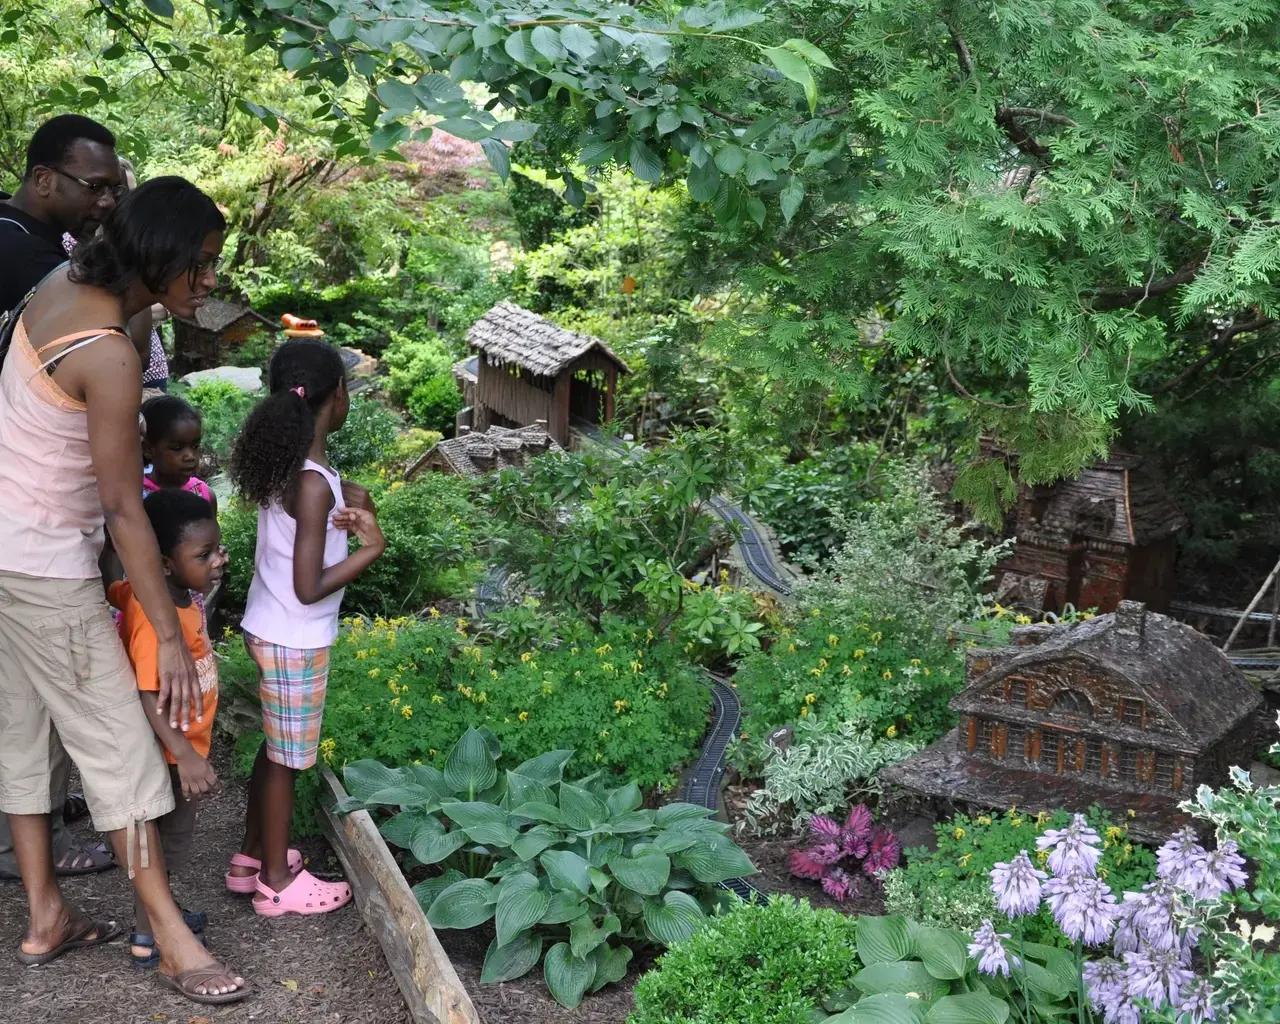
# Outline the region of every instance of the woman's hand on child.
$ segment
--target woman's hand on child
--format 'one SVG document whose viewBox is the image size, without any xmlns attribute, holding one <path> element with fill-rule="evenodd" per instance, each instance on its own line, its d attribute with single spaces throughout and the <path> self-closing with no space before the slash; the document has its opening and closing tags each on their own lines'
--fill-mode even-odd
<svg viewBox="0 0 1280 1024">
<path fill-rule="evenodd" d="M 340 482 L 345 506 L 349 508 L 356 508 L 363 509 L 376 516 L 377 508 L 366 488 L 359 484 L 345 479 Z"/>
<path fill-rule="evenodd" d="M 184 639 L 180 635 L 173 639 L 159 642 L 158 653 L 159 689 L 157 699 L 157 711 L 161 714 L 168 713 L 170 728 L 188 731 L 194 715 L 194 721 L 203 722 L 203 701 L 197 671 L 189 649 Z"/>
<path fill-rule="evenodd" d="M 184 798 L 188 800 L 207 795 L 221 793 L 221 785 L 212 766 L 207 759 L 192 752 L 190 756 L 180 760 L 177 766 Z"/>
<path fill-rule="evenodd" d="M 373 513 L 363 508 L 343 508 L 334 513 L 333 524 L 338 528 L 354 534 L 362 547 L 385 549 L 385 538 Z"/>
</svg>

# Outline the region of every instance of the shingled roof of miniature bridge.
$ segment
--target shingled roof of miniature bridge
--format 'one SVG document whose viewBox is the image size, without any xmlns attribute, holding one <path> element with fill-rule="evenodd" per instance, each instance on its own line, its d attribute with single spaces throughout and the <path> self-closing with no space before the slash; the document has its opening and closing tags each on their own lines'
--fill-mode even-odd
<svg viewBox="0 0 1280 1024">
<path fill-rule="evenodd" d="M 590 351 L 596 350 L 616 364 L 622 372 L 631 372 L 626 363 L 599 338 L 565 329 L 539 315 L 508 301 L 503 301 L 491 309 L 470 328 L 467 338 L 470 345 L 486 354 L 489 363 L 498 365 L 515 364 L 537 375 L 554 377 Z"/>
<path fill-rule="evenodd" d="M 1261 703 L 1261 697 L 1248 680 L 1208 638 L 1182 622 L 1150 611 L 1136 602 L 1122 602 L 1119 611 L 1073 625 L 1023 627 L 1029 639 L 1035 632 L 1045 638 L 1035 645 L 994 650 L 992 667 L 969 683 L 950 703 L 954 710 L 979 714 L 991 712 L 980 695 L 997 681 L 1045 663 L 1062 663 L 1078 659 L 1143 690 L 1152 706 L 1161 707 L 1193 746 L 1202 749 L 1216 742 Z M 1114 724 L 1111 731 L 1126 731 L 1124 725 Z M 1135 733 L 1135 741 L 1141 741 L 1141 733 Z"/>
</svg>

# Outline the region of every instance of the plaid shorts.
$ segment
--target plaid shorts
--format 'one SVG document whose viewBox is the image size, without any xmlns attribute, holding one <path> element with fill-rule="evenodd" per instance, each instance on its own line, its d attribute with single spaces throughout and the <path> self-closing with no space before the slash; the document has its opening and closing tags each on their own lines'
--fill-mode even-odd
<svg viewBox="0 0 1280 1024">
<path fill-rule="evenodd" d="M 316 763 L 325 701 L 329 663 L 329 649 L 294 649 L 271 644 L 245 632 L 246 647 L 261 673 L 260 694 L 267 755 L 271 761 L 296 770 L 310 768 Z"/>
</svg>

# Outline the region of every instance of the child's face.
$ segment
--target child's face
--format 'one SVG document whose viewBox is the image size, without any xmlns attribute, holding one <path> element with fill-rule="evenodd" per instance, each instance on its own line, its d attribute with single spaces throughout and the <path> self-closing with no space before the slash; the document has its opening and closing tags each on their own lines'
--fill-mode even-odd
<svg viewBox="0 0 1280 1024">
<path fill-rule="evenodd" d="M 164 436 L 153 445 L 149 442 L 144 443 L 144 453 L 153 466 L 152 478 L 162 486 L 181 487 L 195 474 L 199 465 L 202 428 L 199 419 L 183 418 L 172 423 Z"/>
<path fill-rule="evenodd" d="M 165 567 L 171 581 L 177 588 L 205 592 L 222 577 L 223 570 L 228 560 L 226 553 L 221 549 L 220 530 L 216 521 L 209 519 L 190 524 L 172 553 L 164 559 Z"/>
<path fill-rule="evenodd" d="M 350 409 L 350 397 L 347 380 L 343 379 L 334 394 L 333 414 L 330 423 L 330 432 L 337 432 L 344 424 Z"/>
</svg>

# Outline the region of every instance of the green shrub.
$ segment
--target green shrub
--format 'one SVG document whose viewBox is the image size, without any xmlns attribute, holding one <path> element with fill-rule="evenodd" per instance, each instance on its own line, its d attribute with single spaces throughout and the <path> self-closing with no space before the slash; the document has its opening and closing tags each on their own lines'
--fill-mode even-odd
<svg viewBox="0 0 1280 1024">
<path fill-rule="evenodd" d="M 1065 810 L 1054 814 L 1028 815 L 1011 809 L 1002 815 L 958 816 L 935 825 L 938 849 L 931 853 L 922 848 L 906 851 L 906 866 L 895 869 L 884 878 L 887 910 L 924 923 L 967 930 L 978 929 L 983 919 L 1001 920 L 990 886 L 989 872 L 996 862 L 1008 862 L 1023 849 L 1034 850 L 1036 838 L 1048 828 L 1065 828 L 1071 817 Z M 1095 809 L 1086 816 L 1103 839 L 1104 849 L 1097 873 L 1116 893 L 1139 890 L 1155 877 L 1155 858 L 1149 849 L 1130 842 L 1125 826 L 1114 824 L 1106 813 Z M 1035 915 L 1021 919 L 1028 940 L 1055 945 L 1067 943 L 1045 906 Z"/>
<path fill-rule="evenodd" d="M 398 435 L 405 425 L 402 418 L 377 400 L 357 393 L 352 397 L 350 411 L 342 429 L 330 437 L 328 448 L 329 458 L 334 469 L 347 476 L 379 466 L 391 456 L 396 447 Z"/>
<path fill-rule="evenodd" d="M 497 736 L 511 766 L 550 749 L 571 748 L 577 751 L 569 769 L 579 776 L 602 768 L 611 777 L 633 780 L 646 789 L 675 786 L 680 768 L 694 757 L 704 734 L 710 695 L 700 673 L 686 662 L 676 644 L 649 641 L 645 633 L 625 621 L 606 617 L 598 633 L 579 623 L 563 627 L 561 647 L 520 650 L 517 643 L 470 637 L 466 621 L 348 620 L 332 653 L 321 753 L 336 769 L 350 761 L 373 758 L 394 766 L 418 761 L 442 767 L 450 745 L 469 725 L 486 726 Z M 231 636 L 224 645 L 221 675 L 227 688 L 256 701 L 258 675 L 239 638 Z M 314 831 L 314 780 L 301 782 L 294 826 Z"/>
<path fill-rule="evenodd" d="M 184 399 L 201 411 L 203 425 L 202 448 L 213 455 L 220 464 L 225 464 L 230 456 L 234 441 L 248 415 L 262 395 L 248 393 L 228 381 L 208 381 L 194 386 L 181 393 Z"/>
<path fill-rule="evenodd" d="M 851 618 L 846 612 L 833 617 L 826 608 L 811 608 L 781 630 L 770 648 L 744 658 L 734 678 L 748 719 L 744 730 L 750 739 L 760 740 L 776 727 L 811 716 L 852 724 L 860 731 L 892 739 L 900 737 L 932 741 L 955 722 L 947 703 L 962 681 L 962 661 L 940 636 L 907 631 L 898 619 Z"/>
<path fill-rule="evenodd" d="M 827 994 L 850 987 L 860 967 L 855 956 L 857 920 L 832 910 L 814 910 L 809 903 L 775 895 L 766 905 L 740 904 L 708 922 L 687 941 L 663 954 L 654 970 L 641 977 L 635 988 L 635 1008 L 627 1024 L 801 1024 L 820 1008 Z"/>
<path fill-rule="evenodd" d="M 237 497 L 219 503 L 218 518 L 222 536 L 222 542 L 228 551 L 230 569 L 225 578 L 219 602 L 222 608 L 238 612 L 244 608 L 250 583 L 254 573 L 258 517 L 258 509 Z"/>
<path fill-rule="evenodd" d="M 420 609 L 433 599 L 462 594 L 467 589 L 474 556 L 472 524 L 477 515 L 469 500 L 466 481 L 441 473 L 425 473 L 409 484 L 396 483 L 385 489 L 374 487 L 373 496 L 378 508 L 378 519 L 387 542 L 385 554 L 346 588 L 343 607 L 351 614 L 394 616 Z"/>
<path fill-rule="evenodd" d="M 452 434 L 455 425 L 457 412 L 462 408 L 463 399 L 450 372 L 437 374 L 416 383 L 406 402 L 406 407 L 415 422 L 422 427 L 445 434 Z"/>
<path fill-rule="evenodd" d="M 716 883 L 756 872 L 752 864 L 705 808 L 681 802 L 653 810 L 642 809 L 643 795 L 634 781 L 612 786 L 595 776 L 575 785 L 562 780 L 572 750 L 548 750 L 500 775 L 501 746 L 489 730 L 471 728 L 451 747 L 443 770 L 417 763 L 392 770 L 376 760 L 348 764 L 343 775 L 350 796 L 338 808 L 341 813 L 364 808 L 392 815 L 380 827 L 384 838 L 440 872 L 415 886 L 413 892 L 435 928 L 473 929 L 496 916 L 496 934 L 486 954 L 481 981 L 497 983 L 518 979 L 536 967 L 547 945 L 543 976 L 553 997 L 565 1007 L 576 1007 L 585 995 L 623 978 L 636 946 L 676 944 L 695 933 L 716 896 Z"/>
</svg>

